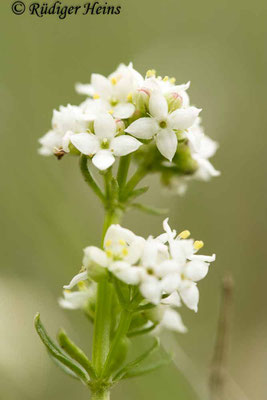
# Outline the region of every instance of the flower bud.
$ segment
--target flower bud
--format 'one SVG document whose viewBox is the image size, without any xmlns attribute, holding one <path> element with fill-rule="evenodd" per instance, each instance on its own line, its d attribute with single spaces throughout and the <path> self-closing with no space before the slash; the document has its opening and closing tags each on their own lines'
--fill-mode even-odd
<svg viewBox="0 0 267 400">
<path fill-rule="evenodd" d="M 137 111 L 144 115 L 148 110 L 149 102 L 149 98 L 150 94 L 149 90 L 145 88 L 143 88 L 136 90 L 132 95 L 132 101 L 135 106 Z"/>
<path fill-rule="evenodd" d="M 125 124 L 124 123 L 121 119 L 117 119 L 115 122 L 116 122 L 116 130 L 118 134 L 123 132 L 125 128 Z"/>
<path fill-rule="evenodd" d="M 168 104 L 168 109 L 170 113 L 182 107 L 183 102 L 183 98 L 178 93 L 172 92 L 173 93 L 169 93 L 165 96 Z"/>
</svg>

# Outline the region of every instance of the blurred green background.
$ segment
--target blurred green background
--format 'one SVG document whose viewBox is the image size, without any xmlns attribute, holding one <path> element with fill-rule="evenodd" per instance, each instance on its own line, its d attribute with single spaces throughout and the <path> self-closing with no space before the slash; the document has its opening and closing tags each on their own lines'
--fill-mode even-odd
<svg viewBox="0 0 267 400">
<path fill-rule="evenodd" d="M 76 272 L 80 266 L 83 246 L 97 244 L 101 230 L 103 211 L 80 177 L 76 159 L 66 157 L 60 162 L 53 158 L 44 158 L 37 155 L 37 139 L 50 128 L 52 109 L 68 103 L 77 104 L 83 100 L 73 91 L 76 81 L 89 82 L 91 72 L 110 73 L 121 62 L 133 61 L 136 68 L 142 73 L 154 67 L 160 75 L 176 76 L 181 83 L 191 80 L 190 96 L 193 104 L 203 108 L 202 115 L 206 133 L 221 144 L 213 163 L 223 174 L 209 183 L 192 182 L 185 197 L 171 199 L 159 193 L 158 179 L 151 178 L 151 189 L 145 200 L 157 206 L 170 206 L 170 223 L 179 230 L 189 228 L 194 237 L 205 240 L 205 253 L 217 252 L 217 260 L 206 279 L 200 283 L 200 309 L 197 315 L 184 309 L 183 318 L 189 329 L 189 334 L 170 337 L 177 345 L 177 362 L 187 370 L 189 381 L 172 365 L 146 377 L 126 382 L 114 390 L 114 399 L 197 399 L 190 385 L 195 379 L 200 379 L 212 356 L 219 307 L 221 279 L 226 271 L 231 271 L 235 280 L 234 309 L 228 372 L 242 389 L 235 388 L 228 400 L 263 400 L 266 395 L 267 344 L 266 289 L 267 270 L 266 219 L 266 137 L 267 115 L 266 107 L 267 59 L 266 48 L 267 30 L 266 19 L 267 3 L 262 1 L 179 1 L 175 0 L 153 1 L 120 0 L 122 11 L 120 16 L 73 16 L 61 22 L 55 15 L 44 18 L 13 15 L 10 9 L 11 1 L 3 0 L 0 5 L 1 21 L 1 155 L 0 159 L 1 185 L 0 205 L 1 209 L 0 352 L 0 398 L 5 400 L 84 399 L 90 398 L 86 388 L 66 377 L 49 360 L 33 329 L 33 316 L 38 310 L 51 334 L 55 334 L 58 327 L 64 326 L 73 338 L 88 351 L 92 332 L 82 314 L 61 310 L 57 303 L 62 287 Z M 161 232 L 161 218 L 154 218 L 134 212 L 128 215 L 124 225 L 143 235 Z M 190 360 L 189 369 L 180 353 L 182 348 Z M 78 0 L 66 0 L 66 4 L 78 4 Z M 195 371 L 191 371 L 190 362 L 195 365 Z"/>
</svg>

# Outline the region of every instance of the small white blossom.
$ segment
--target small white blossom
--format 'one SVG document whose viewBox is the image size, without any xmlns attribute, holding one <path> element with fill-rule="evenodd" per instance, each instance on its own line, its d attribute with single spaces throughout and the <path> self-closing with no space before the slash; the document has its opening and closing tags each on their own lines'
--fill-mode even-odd
<svg viewBox="0 0 267 400">
<path fill-rule="evenodd" d="M 92 74 L 90 85 L 77 84 L 76 89 L 78 93 L 92 96 L 96 99 L 101 99 L 102 105 L 107 111 L 112 110 L 114 117 L 122 119 L 128 118 L 132 116 L 135 110 L 134 105 L 129 102 L 128 99 L 129 94 L 133 92 L 143 81 L 142 77 L 138 72 L 133 69 L 132 64 L 128 66 L 121 64 L 116 71 L 107 78 L 100 74 Z"/>
<path fill-rule="evenodd" d="M 70 136 L 71 143 L 83 154 L 94 157 L 92 159 L 93 164 L 100 170 L 104 170 L 110 167 L 115 161 L 115 156 L 124 156 L 138 149 L 142 143 L 136 139 L 128 135 L 124 135 L 116 136 L 118 132 L 117 131 L 116 122 L 110 114 L 105 113 L 96 118 L 94 122 L 94 134 L 84 132 Z"/>
<path fill-rule="evenodd" d="M 176 151 L 178 142 L 175 130 L 184 130 L 192 126 L 201 110 L 194 107 L 180 108 L 170 113 L 168 111 L 168 104 L 166 99 L 162 93 L 157 90 L 150 95 L 149 104 L 149 110 L 151 117 L 145 117 L 138 119 L 131 124 L 125 131 L 140 139 L 148 139 L 155 138 L 158 149 L 164 157 L 171 161 Z"/>
</svg>

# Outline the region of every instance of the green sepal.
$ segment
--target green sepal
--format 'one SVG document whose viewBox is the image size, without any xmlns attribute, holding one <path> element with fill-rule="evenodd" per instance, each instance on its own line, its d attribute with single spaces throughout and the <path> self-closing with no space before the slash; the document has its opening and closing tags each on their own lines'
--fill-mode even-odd
<svg viewBox="0 0 267 400">
<path fill-rule="evenodd" d="M 140 203 L 132 203 L 131 206 L 132 207 L 137 209 L 141 211 L 149 214 L 158 216 L 163 215 L 168 213 L 168 209 L 160 209 L 153 207 L 144 205 Z"/>
<path fill-rule="evenodd" d="M 172 360 L 172 358 L 170 357 L 168 358 L 162 359 L 146 365 L 139 368 L 135 368 L 130 371 L 124 375 L 121 379 L 125 379 L 132 378 L 147 374 L 153 372 L 158 369 L 169 364 Z"/>
<path fill-rule="evenodd" d="M 82 350 L 67 336 L 66 332 L 62 329 L 60 329 L 57 336 L 58 340 L 59 343 L 61 347 L 70 357 L 76 361 L 87 371 L 91 378 L 95 378 L 96 376 L 94 369 L 91 362 L 89 360 Z"/>
<path fill-rule="evenodd" d="M 155 337 L 154 342 L 150 348 L 149 348 L 143 353 L 133 361 L 130 362 L 120 369 L 114 377 L 114 381 L 117 381 L 124 378 L 124 376 L 130 372 L 131 370 L 136 368 L 146 359 L 159 347 L 160 343 L 159 339 Z"/>
<path fill-rule="evenodd" d="M 63 353 L 59 347 L 57 347 L 47 334 L 45 329 L 41 322 L 39 313 L 37 313 L 34 320 L 35 328 L 41 340 L 45 346 L 50 355 L 66 368 L 62 369 L 69 374 L 66 370 L 67 369 L 71 370 L 75 376 L 83 382 L 83 383 L 88 384 L 89 380 L 89 376 L 88 373 L 78 366 L 68 357 Z"/>
</svg>

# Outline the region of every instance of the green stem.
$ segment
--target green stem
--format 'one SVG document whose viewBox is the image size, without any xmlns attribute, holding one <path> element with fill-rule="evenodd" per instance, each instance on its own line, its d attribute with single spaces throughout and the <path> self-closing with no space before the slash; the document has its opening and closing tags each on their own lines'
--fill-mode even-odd
<svg viewBox="0 0 267 400">
<path fill-rule="evenodd" d="M 136 170 L 136 171 L 131 178 L 130 178 L 123 191 L 121 198 L 123 200 L 127 199 L 127 198 L 132 192 L 139 182 L 144 178 L 146 174 L 146 170 L 142 168 L 140 168 Z"/>
<path fill-rule="evenodd" d="M 128 156 L 121 157 L 118 169 L 117 178 L 117 179 L 120 189 L 121 190 L 124 186 L 126 182 L 129 168 L 131 159 L 131 155 L 126 155 Z"/>
<path fill-rule="evenodd" d="M 108 355 L 110 344 L 111 315 L 111 310 L 113 291 L 113 287 L 106 279 L 98 284 L 97 290 L 96 309 L 94 328 L 93 341 L 93 351 L 92 358 L 93 366 L 96 372 L 97 377 L 101 375 L 104 365 Z M 103 238 L 105 235 L 108 228 L 111 224 L 119 222 L 120 214 L 117 210 L 109 210 L 106 214 L 104 223 L 103 232 Z M 98 397 L 101 399 L 106 397 Z M 103 240 L 102 238 L 102 247 L 103 245 Z"/>
<path fill-rule="evenodd" d="M 106 375 L 108 375 L 110 365 L 116 354 L 117 348 L 120 343 L 121 339 L 123 339 L 126 335 L 128 331 L 130 324 L 132 316 L 132 313 L 128 310 L 122 310 L 119 325 L 116 332 L 115 336 L 113 340 L 103 369 L 102 376 L 102 377 L 106 377 Z"/>
<path fill-rule="evenodd" d="M 101 190 L 95 181 L 90 173 L 89 169 L 87 164 L 88 160 L 87 156 L 83 155 L 81 155 L 80 160 L 80 168 L 85 181 L 88 183 L 94 192 L 100 199 L 103 203 L 105 202 L 105 198 Z"/>
<path fill-rule="evenodd" d="M 110 391 L 107 389 L 99 389 L 101 390 L 92 391 L 91 395 L 91 399 L 89 400 L 109 400 L 110 398 Z"/>
</svg>

